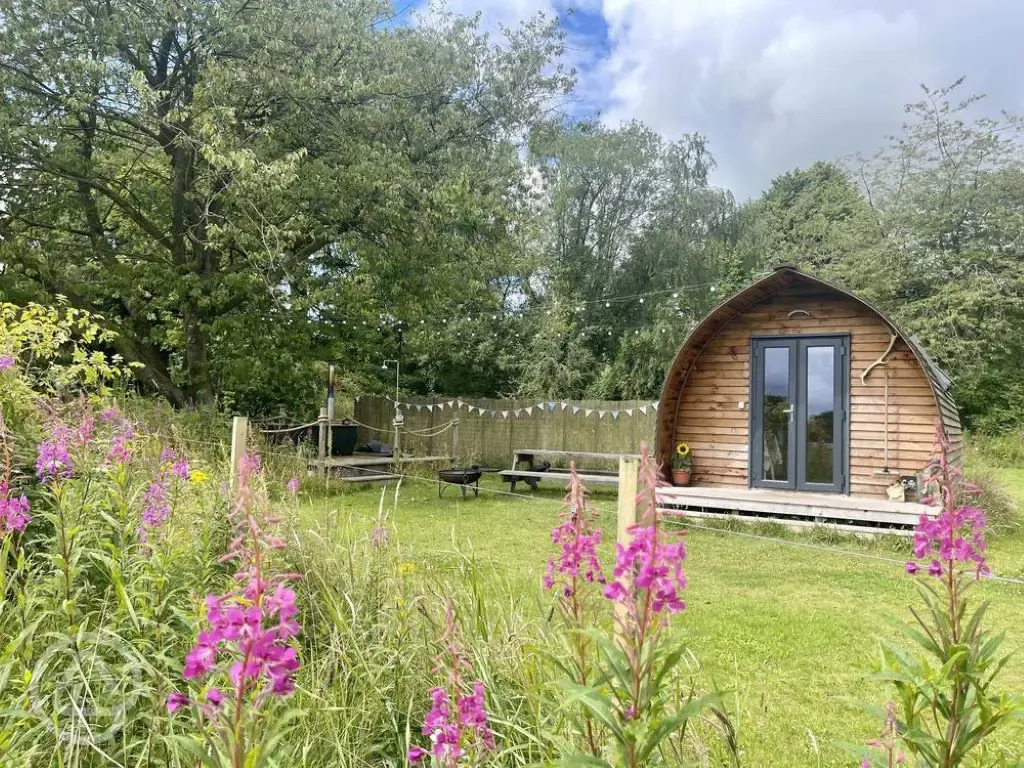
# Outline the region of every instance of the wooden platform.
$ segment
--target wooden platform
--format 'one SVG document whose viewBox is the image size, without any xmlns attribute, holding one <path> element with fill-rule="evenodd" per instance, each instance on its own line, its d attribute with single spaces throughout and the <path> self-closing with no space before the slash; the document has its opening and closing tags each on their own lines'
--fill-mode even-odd
<svg viewBox="0 0 1024 768">
<path fill-rule="evenodd" d="M 434 463 L 447 465 L 451 463 L 451 456 L 402 456 L 398 457 L 369 453 L 357 453 L 352 455 L 328 457 L 326 461 L 326 469 L 338 480 L 351 483 L 385 482 L 399 479 L 402 475 L 402 467 L 414 464 Z M 311 466 L 323 472 L 323 467 L 318 459 L 311 459 Z"/>
<path fill-rule="evenodd" d="M 327 466 L 331 468 L 346 467 L 370 467 L 389 466 L 395 464 L 431 463 L 450 463 L 452 459 L 448 456 L 405 456 L 395 457 L 386 455 L 367 453 L 357 453 L 349 456 L 335 456 L 326 458 Z M 318 459 L 312 459 L 318 463 Z"/>
<path fill-rule="evenodd" d="M 793 527 L 808 527 L 819 525 L 852 532 L 878 531 L 909 535 L 922 514 L 936 515 L 935 508 L 922 504 L 834 494 L 808 493 L 755 488 L 730 488 L 691 486 L 659 488 L 657 494 L 659 508 L 667 513 L 680 512 L 697 517 L 741 519 L 752 522 L 776 522 Z"/>
</svg>

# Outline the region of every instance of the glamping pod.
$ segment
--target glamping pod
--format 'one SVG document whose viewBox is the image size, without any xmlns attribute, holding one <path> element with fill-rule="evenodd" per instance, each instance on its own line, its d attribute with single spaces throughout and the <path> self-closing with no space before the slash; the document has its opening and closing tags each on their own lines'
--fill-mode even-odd
<svg viewBox="0 0 1024 768">
<path fill-rule="evenodd" d="M 918 477 L 933 454 L 936 428 L 941 428 L 950 442 L 953 461 L 962 459 L 962 433 L 956 406 L 949 392 L 952 381 L 931 359 L 916 338 L 905 334 L 879 310 L 844 290 L 786 264 L 721 303 L 696 326 L 676 356 L 665 380 L 659 410 L 656 454 L 665 467 L 670 466 L 678 443 L 688 444 L 692 463 L 690 486 L 663 490 L 660 496 L 665 506 L 815 522 L 839 521 L 840 527 L 868 523 L 907 527 L 927 508 L 917 502 Z"/>
</svg>

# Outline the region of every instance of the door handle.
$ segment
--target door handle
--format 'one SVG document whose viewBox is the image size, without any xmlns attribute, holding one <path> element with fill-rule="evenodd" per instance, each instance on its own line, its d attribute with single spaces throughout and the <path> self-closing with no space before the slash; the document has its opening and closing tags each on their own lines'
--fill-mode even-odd
<svg viewBox="0 0 1024 768">
<path fill-rule="evenodd" d="M 794 411 L 794 406 L 791 405 L 789 408 L 783 410 L 782 412 L 788 414 L 792 414 Z"/>
</svg>

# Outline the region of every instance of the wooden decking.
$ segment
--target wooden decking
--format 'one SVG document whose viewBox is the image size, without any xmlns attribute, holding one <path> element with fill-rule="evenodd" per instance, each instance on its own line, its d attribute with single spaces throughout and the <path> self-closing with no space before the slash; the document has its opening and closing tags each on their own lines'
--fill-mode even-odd
<svg viewBox="0 0 1024 768">
<path fill-rule="evenodd" d="M 775 522 L 794 527 L 810 527 L 820 525 L 844 531 L 859 532 L 879 531 L 909 535 L 922 514 L 935 515 L 935 508 L 922 504 L 834 494 L 807 493 L 755 488 L 730 488 L 692 486 L 659 488 L 657 494 L 659 508 L 666 513 L 681 512 L 693 517 L 730 518 L 753 522 Z"/>
</svg>

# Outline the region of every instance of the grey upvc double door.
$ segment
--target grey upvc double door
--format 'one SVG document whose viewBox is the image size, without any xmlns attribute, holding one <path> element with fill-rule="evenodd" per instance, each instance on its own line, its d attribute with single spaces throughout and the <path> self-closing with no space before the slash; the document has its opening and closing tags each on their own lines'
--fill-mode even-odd
<svg viewBox="0 0 1024 768">
<path fill-rule="evenodd" d="M 846 492 L 848 488 L 848 466 L 849 336 L 801 336 L 754 338 L 751 345 L 750 484 L 757 487 L 826 492 Z"/>
</svg>

